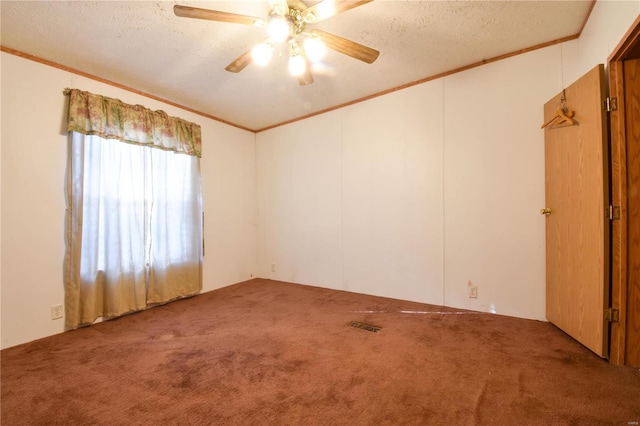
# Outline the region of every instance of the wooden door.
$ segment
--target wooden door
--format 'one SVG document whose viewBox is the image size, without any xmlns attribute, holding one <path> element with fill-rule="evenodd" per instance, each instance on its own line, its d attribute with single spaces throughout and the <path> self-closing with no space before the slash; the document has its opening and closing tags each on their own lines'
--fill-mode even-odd
<svg viewBox="0 0 640 426">
<path fill-rule="evenodd" d="M 608 177 L 607 122 L 603 104 L 605 94 L 604 65 L 599 65 L 543 105 L 545 124 L 552 119 L 563 106 L 574 113 L 575 125 L 561 127 L 551 124 L 545 128 L 545 175 L 546 207 L 552 211 L 546 218 L 546 314 L 548 320 L 603 358 L 608 355 L 608 323 L 605 318 L 605 311 L 608 307 L 609 225 L 604 209 L 608 206 Z"/>
</svg>

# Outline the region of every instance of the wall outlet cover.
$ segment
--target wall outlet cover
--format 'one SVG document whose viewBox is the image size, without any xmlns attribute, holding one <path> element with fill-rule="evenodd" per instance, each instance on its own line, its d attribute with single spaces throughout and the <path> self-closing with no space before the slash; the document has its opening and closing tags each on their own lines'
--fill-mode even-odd
<svg viewBox="0 0 640 426">
<path fill-rule="evenodd" d="M 62 318 L 64 314 L 63 305 L 61 304 L 51 305 L 51 319 L 53 320 Z"/>
</svg>

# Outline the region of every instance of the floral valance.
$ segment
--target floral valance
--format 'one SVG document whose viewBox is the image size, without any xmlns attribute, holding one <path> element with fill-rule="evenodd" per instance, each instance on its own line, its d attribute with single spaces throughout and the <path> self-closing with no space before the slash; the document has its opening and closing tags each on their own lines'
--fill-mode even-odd
<svg viewBox="0 0 640 426">
<path fill-rule="evenodd" d="M 201 157 L 201 130 L 199 125 L 176 117 L 171 117 L 163 111 L 153 111 L 140 105 L 129 105 L 118 100 L 76 89 L 65 89 L 65 94 L 69 96 L 68 131 L 73 131 L 88 135 L 97 135 L 104 138 L 117 139 L 124 142 L 142 145 L 148 145 L 163 149 Z"/>
</svg>

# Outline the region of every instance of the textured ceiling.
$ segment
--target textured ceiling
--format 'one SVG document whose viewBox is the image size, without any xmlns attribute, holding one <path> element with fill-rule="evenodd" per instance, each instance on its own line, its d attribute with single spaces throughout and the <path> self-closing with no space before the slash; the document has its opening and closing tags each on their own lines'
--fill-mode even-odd
<svg viewBox="0 0 640 426">
<path fill-rule="evenodd" d="M 266 68 L 252 64 L 236 75 L 223 69 L 238 56 L 265 37 L 265 29 L 237 24 L 182 18 L 173 15 L 173 5 L 178 4 L 267 18 L 268 1 L 4 1 L 0 2 L 2 46 L 102 78 L 204 113 L 243 128 L 258 130 L 486 60 L 579 34 L 592 6 L 593 1 L 403 1 L 377 0 L 309 26 L 333 33 L 381 51 L 378 60 L 370 65 L 330 50 L 322 64 L 313 70 L 315 83 L 303 87 L 287 73 L 286 50 L 281 51 Z M 308 7 L 316 1 L 305 1 Z"/>
</svg>

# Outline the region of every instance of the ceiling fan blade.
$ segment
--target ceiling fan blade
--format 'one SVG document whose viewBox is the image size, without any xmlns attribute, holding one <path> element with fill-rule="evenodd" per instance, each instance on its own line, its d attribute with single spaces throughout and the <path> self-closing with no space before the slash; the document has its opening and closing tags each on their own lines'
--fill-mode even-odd
<svg viewBox="0 0 640 426">
<path fill-rule="evenodd" d="M 272 10 L 279 15 L 282 16 L 288 15 L 289 11 L 289 6 L 287 2 L 287 0 L 269 0 L 269 4 Z"/>
<path fill-rule="evenodd" d="M 299 11 L 303 11 L 308 8 L 307 7 L 301 0 L 286 0 L 290 8 L 291 8 L 295 9 Z"/>
<path fill-rule="evenodd" d="M 230 72 L 237 73 L 241 71 L 252 62 L 251 50 L 250 50 L 242 54 L 227 66 L 225 70 Z"/>
<path fill-rule="evenodd" d="M 305 73 L 298 77 L 298 79 L 299 85 L 303 86 L 305 85 L 312 84 L 314 81 L 313 77 L 310 70 L 307 70 Z"/>
<path fill-rule="evenodd" d="M 368 47 L 355 42 L 321 30 L 313 29 L 311 33 L 319 36 L 324 44 L 328 47 L 338 52 L 370 64 L 374 62 L 378 57 L 380 52 Z"/>
<path fill-rule="evenodd" d="M 360 0 L 356 1 L 350 0 L 324 0 L 306 9 L 302 12 L 302 16 L 305 22 L 310 23 L 315 23 L 346 11 L 361 6 L 374 0 Z"/>
<path fill-rule="evenodd" d="M 266 26 L 265 21 L 259 18 L 214 10 L 204 9 L 180 5 L 174 5 L 174 12 L 176 16 L 190 18 L 210 20 L 222 22 L 242 24 L 262 27 Z"/>
</svg>

